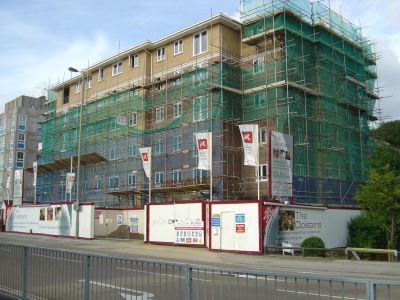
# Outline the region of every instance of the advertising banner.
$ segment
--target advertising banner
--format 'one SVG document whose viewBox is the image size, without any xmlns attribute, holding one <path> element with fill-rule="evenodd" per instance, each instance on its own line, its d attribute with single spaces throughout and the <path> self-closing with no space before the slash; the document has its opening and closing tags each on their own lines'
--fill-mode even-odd
<svg viewBox="0 0 400 300">
<path fill-rule="evenodd" d="M 75 178 L 75 173 L 67 173 L 66 178 L 66 193 L 71 194 L 71 193 L 73 186 Z"/>
<path fill-rule="evenodd" d="M 36 186 L 37 176 L 37 162 L 33 162 L 33 184 L 34 188 Z"/>
<path fill-rule="evenodd" d="M 21 205 L 22 203 L 22 186 L 23 174 L 23 170 L 15 170 L 14 175 L 14 205 Z"/>
<path fill-rule="evenodd" d="M 205 170 L 211 170 L 212 164 L 212 133 L 208 132 L 209 133 L 195 133 L 196 142 L 198 153 L 198 169 Z"/>
<path fill-rule="evenodd" d="M 253 166 L 258 166 L 258 124 L 242 124 L 244 125 L 239 125 L 239 128 L 241 135 L 243 145 L 244 153 L 244 165 Z"/>
<path fill-rule="evenodd" d="M 273 131 L 271 133 L 270 154 L 271 160 L 270 164 L 271 168 L 271 195 L 273 199 L 277 200 L 281 197 L 292 197 L 293 195 L 292 185 L 293 181 L 293 136 L 291 135 L 281 133 Z"/>
<path fill-rule="evenodd" d="M 146 175 L 149 179 L 151 176 L 151 147 L 146 147 L 142 148 L 139 148 L 139 150 L 141 157 L 143 165 L 143 168 Z"/>
</svg>

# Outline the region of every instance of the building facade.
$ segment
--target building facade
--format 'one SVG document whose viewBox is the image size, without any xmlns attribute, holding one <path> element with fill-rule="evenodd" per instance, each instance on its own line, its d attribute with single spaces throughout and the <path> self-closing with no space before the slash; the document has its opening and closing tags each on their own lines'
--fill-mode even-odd
<svg viewBox="0 0 400 300">
<path fill-rule="evenodd" d="M 76 198 L 76 184 L 71 196 L 65 193 L 66 172 L 76 172 L 78 155 L 81 159 L 79 199 L 83 201 L 95 201 L 99 207 L 116 205 L 141 206 L 147 201 L 148 180 L 144 175 L 138 151 L 140 147 L 152 146 L 152 181 L 154 201 L 173 201 L 209 198 L 209 172 L 197 169 L 197 154 L 194 138 L 196 132 L 213 132 L 213 198 L 220 200 L 256 199 L 259 180 L 261 200 L 268 200 L 268 166 L 269 149 L 268 132 L 273 131 L 294 135 L 294 202 L 311 204 L 351 203 L 355 187 L 366 179 L 367 159 L 371 149 L 368 130 L 368 122 L 374 119 L 373 107 L 378 97 L 375 86 L 376 77 L 375 58 L 370 42 L 362 36 L 359 29 L 319 2 L 247 0 L 242 2 L 242 17 L 240 22 L 220 14 L 181 30 L 154 42 L 145 42 L 85 69 L 72 79 L 53 86 L 46 103 L 46 120 L 43 124 L 41 139 L 43 146 L 39 168 L 40 184 L 38 195 L 41 201 L 59 201 Z M 260 162 L 258 179 L 253 167 L 243 166 L 243 152 L 238 124 L 259 124 Z"/>
<path fill-rule="evenodd" d="M 21 96 L 5 104 L 4 112 L 0 116 L 0 189 L 0 195 L 3 202 L 13 201 L 14 206 L 22 204 L 22 199 L 33 202 L 34 198 L 33 175 L 32 172 L 24 172 L 24 169 L 32 168 L 33 162 L 37 160 L 38 146 L 38 139 L 40 123 L 43 120 L 44 98 L 37 98 L 26 96 Z"/>
</svg>

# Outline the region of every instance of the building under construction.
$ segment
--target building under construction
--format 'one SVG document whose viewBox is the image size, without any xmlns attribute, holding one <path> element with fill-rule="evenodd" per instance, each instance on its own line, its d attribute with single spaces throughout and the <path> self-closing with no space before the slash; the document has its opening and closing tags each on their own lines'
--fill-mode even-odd
<svg viewBox="0 0 400 300">
<path fill-rule="evenodd" d="M 80 201 L 96 202 L 98 206 L 142 206 L 148 199 L 148 180 L 144 173 L 138 151 L 140 147 L 152 146 L 152 201 L 170 201 L 208 199 L 210 189 L 215 200 L 257 199 L 257 181 L 260 181 L 260 199 L 268 201 L 268 132 L 273 130 L 294 136 L 294 175 L 293 180 L 294 202 L 316 204 L 350 204 L 357 185 L 366 180 L 369 154 L 372 148 L 369 138 L 368 123 L 374 120 L 374 105 L 378 97 L 376 86 L 376 61 L 372 43 L 361 34 L 361 30 L 321 3 L 303 0 L 281 1 L 246 0 L 242 2 L 241 22 L 219 14 L 153 42 L 146 42 L 119 53 L 81 71 L 79 75 L 52 87 L 46 105 L 47 118 L 42 127 L 43 150 L 40 155 L 37 195 L 41 202 L 74 200 L 78 191 Z M 238 124 L 259 124 L 260 162 L 258 179 L 253 167 L 243 166 L 243 151 Z M 197 155 L 194 133 L 213 131 L 213 185 L 211 190 L 207 171 L 197 170 Z M 70 196 L 65 193 L 66 172 L 76 172 L 80 156 L 80 180 L 74 187 Z"/>
</svg>

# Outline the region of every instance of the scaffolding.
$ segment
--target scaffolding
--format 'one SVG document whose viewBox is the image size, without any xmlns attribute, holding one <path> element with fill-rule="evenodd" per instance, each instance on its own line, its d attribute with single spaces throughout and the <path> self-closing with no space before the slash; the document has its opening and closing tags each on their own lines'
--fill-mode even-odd
<svg viewBox="0 0 400 300">
<path fill-rule="evenodd" d="M 304 0 L 281 1 L 277 0 L 244 0 L 242 4 L 242 19 L 243 25 L 242 36 L 244 57 L 243 76 L 245 110 L 244 115 L 244 122 L 257 121 L 265 117 L 273 121 L 275 130 L 293 135 L 295 139 L 294 188 L 296 202 L 329 204 L 333 203 L 350 204 L 357 185 L 366 179 L 369 153 L 373 147 L 369 138 L 368 123 L 377 119 L 374 115 L 375 101 L 379 99 L 376 83 L 376 59 L 371 42 L 362 36 L 361 30 L 320 2 L 311 2 Z"/>
<path fill-rule="evenodd" d="M 212 39 L 207 54 L 178 66 L 167 68 L 155 74 L 146 72 L 139 77 L 119 84 L 84 98 L 81 148 L 85 161 L 81 170 L 81 200 L 95 202 L 100 206 L 124 205 L 141 207 L 147 200 L 148 182 L 144 175 L 138 153 L 138 147 L 153 146 L 154 200 L 159 201 L 174 201 L 208 198 L 209 184 L 207 172 L 198 170 L 194 133 L 213 131 L 213 198 L 221 200 L 230 199 L 255 199 L 258 191 L 253 167 L 242 166 L 243 157 L 238 124 L 257 123 L 261 128 L 294 135 L 294 200 L 299 203 L 338 204 L 350 204 L 357 185 L 366 179 L 369 154 L 373 147 L 369 138 L 368 123 L 375 120 L 374 106 L 379 97 L 376 85 L 376 59 L 371 42 L 362 36 L 359 29 L 319 2 L 312 3 L 305 0 L 279 1 L 247 0 L 242 2 L 240 30 L 236 30 L 237 41 L 219 31 L 218 42 Z M 70 168 L 76 169 L 79 116 L 79 106 L 56 108 L 56 95 L 51 93 L 46 104 L 47 120 L 41 125 L 43 149 L 40 155 L 38 187 L 38 199 L 45 202 L 65 199 L 65 177 Z M 268 141 L 262 137 L 260 147 L 260 164 L 268 164 Z M 268 200 L 268 182 L 261 183 L 261 200 Z M 219 25 L 210 23 L 208 29 Z M 72 167 L 66 165 L 69 157 Z"/>
</svg>

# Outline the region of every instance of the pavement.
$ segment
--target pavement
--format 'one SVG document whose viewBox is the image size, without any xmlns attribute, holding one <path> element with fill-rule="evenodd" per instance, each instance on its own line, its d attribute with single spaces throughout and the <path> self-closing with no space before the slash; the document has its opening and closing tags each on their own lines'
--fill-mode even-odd
<svg viewBox="0 0 400 300">
<path fill-rule="evenodd" d="M 0 236 L 0 243 L 8 243 L 61 250 L 76 251 L 98 255 L 131 258 L 137 258 L 203 265 L 258 271 L 273 272 L 284 272 L 313 275 L 327 275 L 351 278 L 359 278 L 380 279 L 400 281 L 400 263 L 375 261 L 359 261 L 323 258 L 274 255 L 250 255 L 220 252 L 212 252 L 205 248 L 200 248 L 146 244 L 141 240 L 127 240 L 105 239 L 83 240 L 78 239 L 62 238 L 25 234 L 8 233 L 2 232 Z"/>
</svg>

